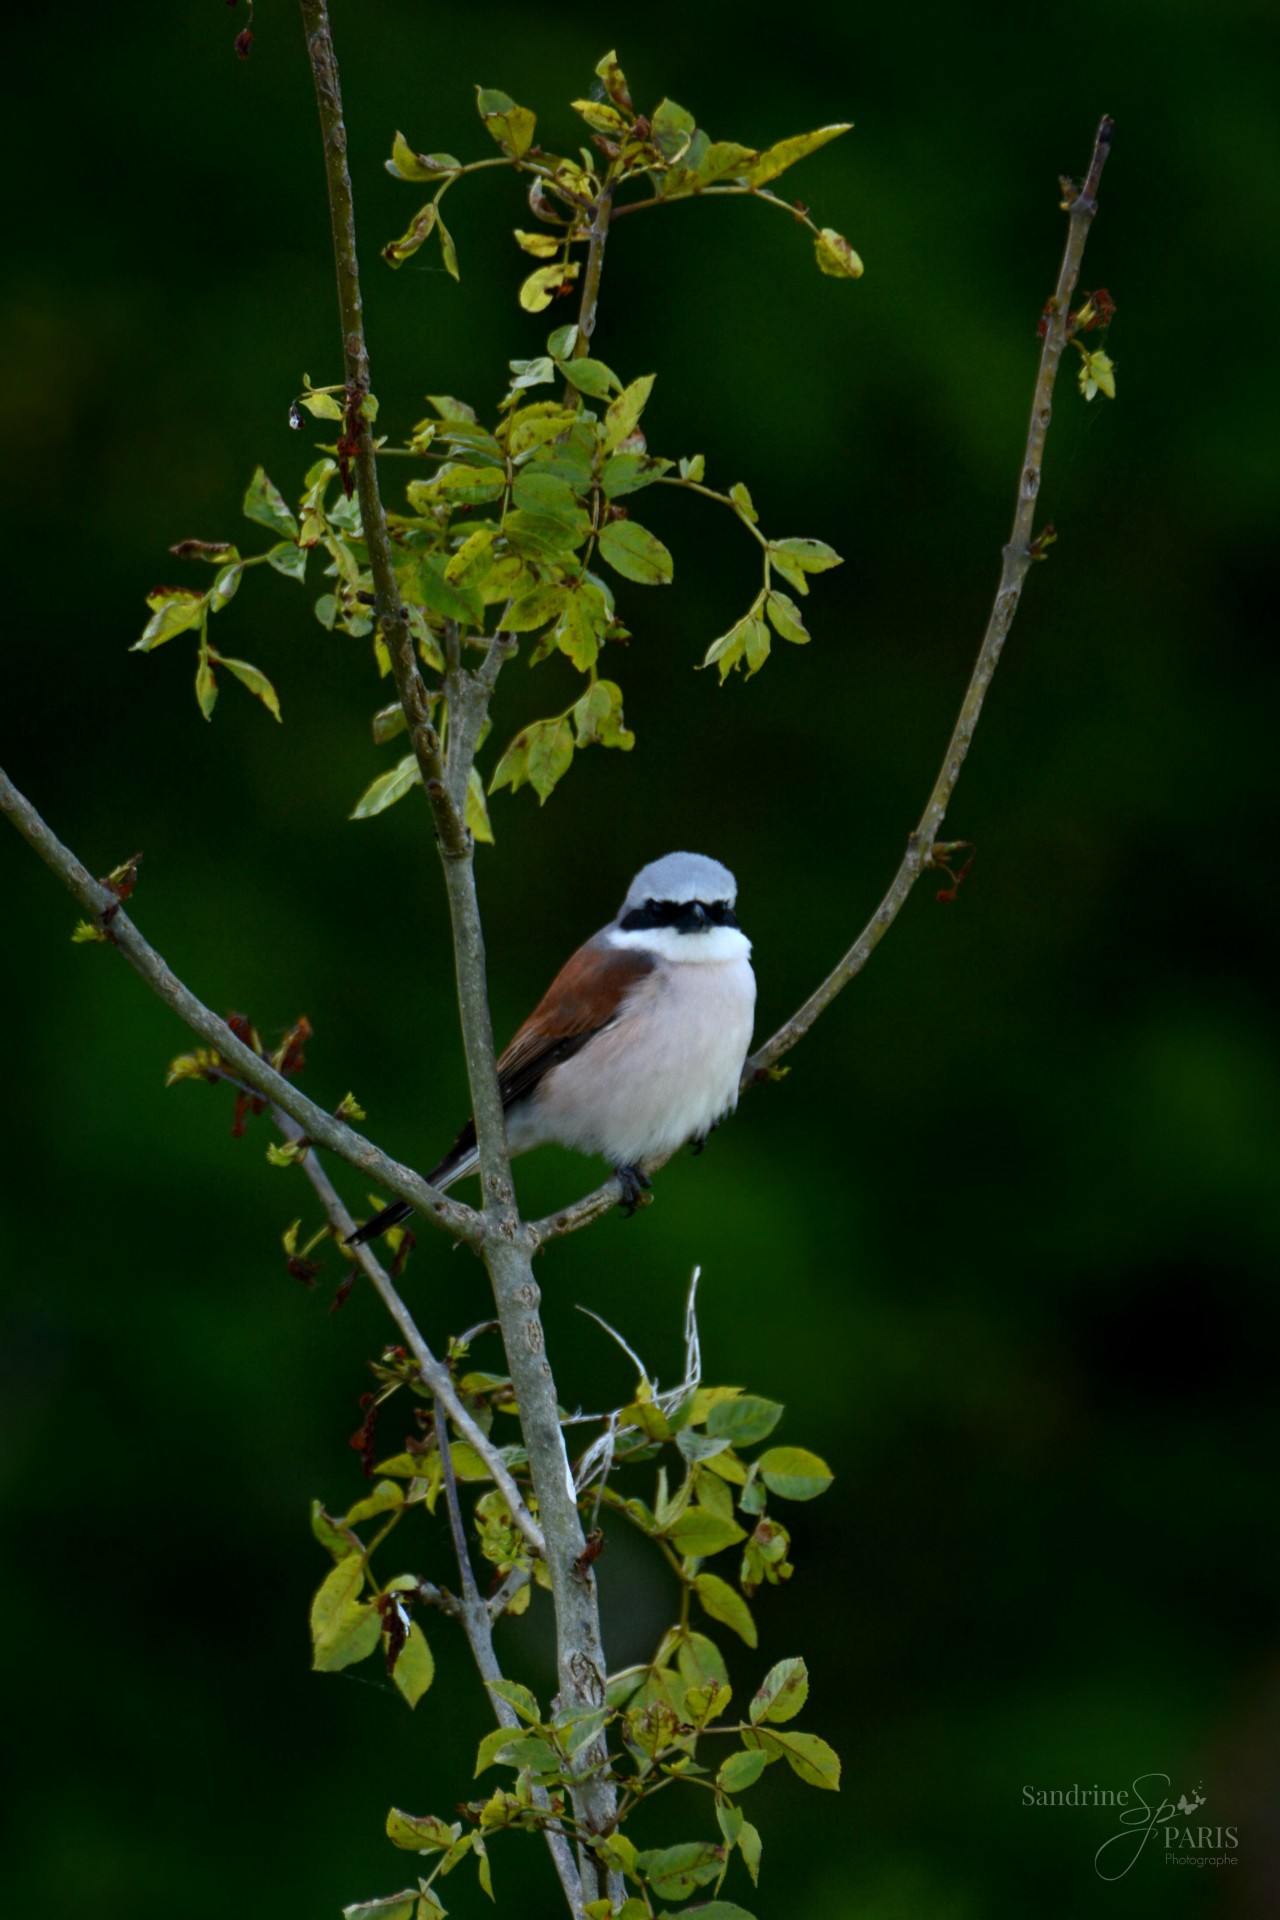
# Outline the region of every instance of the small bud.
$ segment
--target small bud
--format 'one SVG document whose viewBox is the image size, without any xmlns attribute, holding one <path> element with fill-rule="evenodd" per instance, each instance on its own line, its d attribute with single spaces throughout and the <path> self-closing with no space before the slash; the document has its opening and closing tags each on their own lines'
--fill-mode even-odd
<svg viewBox="0 0 1280 1920">
<path fill-rule="evenodd" d="M 249 57 L 254 36 L 251 29 L 245 27 L 236 37 L 234 44 L 234 49 L 238 58 L 246 61 Z"/>
</svg>

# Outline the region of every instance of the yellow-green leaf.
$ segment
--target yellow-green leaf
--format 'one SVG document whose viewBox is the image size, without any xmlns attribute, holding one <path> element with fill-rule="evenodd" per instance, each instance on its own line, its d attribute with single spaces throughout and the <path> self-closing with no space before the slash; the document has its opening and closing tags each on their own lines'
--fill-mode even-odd
<svg viewBox="0 0 1280 1920">
<path fill-rule="evenodd" d="M 769 1448 L 757 1461 L 758 1471 L 769 1489 L 783 1498 L 800 1501 L 812 1499 L 826 1491 L 834 1477 L 828 1465 L 817 1455 L 805 1449 L 794 1447 Z"/>
<path fill-rule="evenodd" d="M 279 722 L 281 714 L 278 696 L 270 680 L 260 670 L 246 662 L 219 655 L 219 664 L 226 668 L 262 702 Z"/>
<path fill-rule="evenodd" d="M 558 263 L 535 269 L 524 281 L 519 292 L 519 303 L 524 310 L 533 313 L 542 311 L 550 305 L 554 296 L 578 277 L 579 262 Z"/>
<path fill-rule="evenodd" d="M 776 1663 L 769 1671 L 750 1704 L 749 1713 L 752 1722 L 780 1723 L 791 1719 L 801 1710 L 807 1700 L 809 1687 L 806 1663 L 800 1658 L 790 1658 Z"/>
<path fill-rule="evenodd" d="M 815 255 L 818 267 L 825 274 L 832 277 L 856 279 L 862 276 L 864 268 L 861 258 L 844 237 L 832 228 L 822 228 L 815 238 Z"/>
<path fill-rule="evenodd" d="M 402 759 L 394 769 L 377 777 L 368 787 L 357 802 L 349 818 L 355 820 L 371 818 L 385 810 L 409 792 L 412 787 L 421 782 L 421 772 L 415 756 L 411 754 Z"/>
<path fill-rule="evenodd" d="M 626 578 L 645 585 L 671 584 L 673 576 L 673 561 L 669 550 L 652 534 L 632 520 L 611 521 L 601 530 L 598 543 L 600 553 L 607 563 Z"/>
<path fill-rule="evenodd" d="M 378 1642 L 381 1624 L 376 1608 L 357 1599 L 365 1578 L 361 1557 L 353 1555 L 339 1561 L 331 1570 L 314 1597 L 310 1614 L 314 1669 L 318 1671 L 337 1671 L 371 1654 Z"/>
<path fill-rule="evenodd" d="M 836 123 L 809 133 L 784 139 L 760 153 L 758 158 L 745 169 L 744 176 L 751 185 L 758 186 L 764 185 L 778 177 L 792 165 L 850 129 L 853 123 Z"/>
<path fill-rule="evenodd" d="M 494 845 L 494 836 L 488 812 L 483 781 L 475 765 L 470 769 L 466 807 L 466 825 L 476 842 Z"/>
<path fill-rule="evenodd" d="M 396 1686 L 412 1709 L 431 1685 L 435 1672 L 433 1656 L 420 1626 L 414 1622 L 396 1660 L 393 1677 Z"/>
<path fill-rule="evenodd" d="M 218 689 L 214 673 L 207 656 L 202 655 L 198 664 L 195 682 L 196 697 L 202 714 L 207 721 L 211 719 L 218 695 Z"/>
<path fill-rule="evenodd" d="M 749 1647 L 756 1648 L 758 1638 L 756 1627 L 746 1602 L 737 1591 L 716 1575 L 704 1572 L 697 1575 L 693 1583 L 701 1605 L 710 1617 L 731 1628 Z"/>
<path fill-rule="evenodd" d="M 397 267 L 421 247 L 434 229 L 437 218 L 437 209 L 434 202 L 429 202 L 420 209 L 402 235 L 384 246 L 383 257 L 391 266 Z"/>
<path fill-rule="evenodd" d="M 634 432 L 650 396 L 656 375 L 649 375 L 635 379 L 610 403 L 605 414 L 603 444 L 606 452 L 610 452 Z"/>
</svg>

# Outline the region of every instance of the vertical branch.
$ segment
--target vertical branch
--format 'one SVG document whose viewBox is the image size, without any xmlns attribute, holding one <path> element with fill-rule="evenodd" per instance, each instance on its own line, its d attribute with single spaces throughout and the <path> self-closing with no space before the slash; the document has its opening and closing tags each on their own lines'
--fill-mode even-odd
<svg viewBox="0 0 1280 1920">
<path fill-rule="evenodd" d="M 300 0 L 322 131 L 347 388 L 347 410 L 342 439 L 354 442 L 354 466 L 363 528 L 374 586 L 374 618 L 391 658 L 394 676 L 442 849 L 456 859 L 466 851 L 468 840 L 464 816 L 451 800 L 445 780 L 438 736 L 432 722 L 395 576 L 392 548 L 379 486 L 372 430 L 361 406 L 370 389 L 370 372 L 357 259 L 352 188 L 346 158 L 347 144 L 339 77 L 326 0 Z"/>
<path fill-rule="evenodd" d="M 399 691 L 436 823 L 452 926 L 458 1004 L 479 1154 L 484 1209 L 480 1245 L 491 1279 L 536 1495 L 555 1612 L 560 1699 L 565 1707 L 602 1705 L 606 1672 L 595 1578 L 584 1558 L 585 1539 L 559 1418 L 558 1400 L 538 1311 L 540 1293 L 531 1271 L 535 1241 L 519 1215 L 511 1179 L 487 991 L 484 941 L 475 888 L 472 844 L 460 806 L 450 795 L 437 737 L 431 725 L 393 572 L 369 423 L 359 418 L 356 471 L 375 587 L 375 611 L 391 652 Z M 339 80 L 325 0 L 300 0 L 322 127 L 348 380 L 366 392 L 369 376 L 356 259 L 353 210 Z M 602 1738 L 577 1755 L 572 1796 L 579 1825 L 586 1834 L 610 1832 L 616 1814 L 616 1795 L 607 1775 L 607 1752 Z M 596 292 L 582 317 L 592 327 L 612 187 L 596 207 L 587 288 Z M 499 635 L 470 685 L 476 701 L 486 700 L 510 645 Z M 597 1883 L 596 1863 L 584 1848 L 581 1858 L 582 1896 L 593 1899 Z M 465 722 L 479 732 L 480 709 Z"/>
</svg>

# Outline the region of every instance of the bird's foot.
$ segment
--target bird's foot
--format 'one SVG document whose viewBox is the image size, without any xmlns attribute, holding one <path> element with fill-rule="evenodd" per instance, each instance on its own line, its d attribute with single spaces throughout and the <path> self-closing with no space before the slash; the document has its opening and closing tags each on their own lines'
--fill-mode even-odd
<svg viewBox="0 0 1280 1920">
<path fill-rule="evenodd" d="M 643 1202 L 643 1196 L 650 1188 L 651 1182 L 638 1166 L 617 1166 L 614 1170 L 622 1189 L 621 1209 L 626 1217 L 631 1217 Z"/>
</svg>

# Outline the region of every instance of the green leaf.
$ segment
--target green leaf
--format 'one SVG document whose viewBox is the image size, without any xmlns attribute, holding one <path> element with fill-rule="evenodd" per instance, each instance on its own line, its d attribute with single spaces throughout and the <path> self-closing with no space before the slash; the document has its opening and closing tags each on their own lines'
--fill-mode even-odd
<svg viewBox="0 0 1280 1920">
<path fill-rule="evenodd" d="M 769 1671 L 750 1704 L 749 1713 L 752 1722 L 780 1723 L 791 1719 L 801 1710 L 807 1699 L 809 1687 L 807 1668 L 802 1658 L 790 1658 L 776 1663 Z"/>
<path fill-rule="evenodd" d="M 394 1683 L 411 1708 L 415 1707 L 418 1701 L 432 1684 L 435 1672 L 434 1660 L 424 1634 L 418 1623 L 414 1622 L 396 1660 L 393 1675 Z"/>
<path fill-rule="evenodd" d="M 738 1838 L 738 1845 L 740 1853 L 754 1884 L 758 1885 L 759 1871 L 762 1849 L 761 1837 L 757 1828 L 751 1823 L 744 1820 Z"/>
<path fill-rule="evenodd" d="M 437 208 L 433 200 L 420 208 L 404 232 L 398 239 L 389 242 L 382 248 L 382 258 L 393 267 L 397 267 L 419 250 L 435 228 L 437 217 Z"/>
<path fill-rule="evenodd" d="M 777 1424 L 784 1410 L 782 1405 L 767 1399 L 742 1394 L 732 1399 L 721 1400 L 712 1406 L 706 1417 L 706 1430 L 709 1436 L 727 1438 L 735 1447 L 750 1446 L 767 1437 Z"/>
<path fill-rule="evenodd" d="M 794 644 L 806 644 L 810 637 L 804 625 L 803 618 L 795 602 L 787 595 L 775 589 L 769 593 L 766 602 L 766 611 L 775 630 L 782 638 Z"/>
<path fill-rule="evenodd" d="M 742 516 L 753 525 L 759 522 L 759 514 L 755 508 L 749 491 L 743 482 L 737 482 L 730 488 L 730 497 Z"/>
<path fill-rule="evenodd" d="M 516 476 L 512 491 L 516 505 L 521 510 L 561 520 L 577 529 L 583 509 L 573 488 L 567 480 L 544 470 L 542 464 L 530 464 Z"/>
<path fill-rule="evenodd" d="M 531 110 L 519 106 L 506 94 L 498 90 L 477 87 L 477 107 L 485 126 L 498 143 L 516 158 L 522 158 L 532 144 L 536 127 L 536 117 Z"/>
<path fill-rule="evenodd" d="M 580 672 L 589 672 L 594 665 L 599 652 L 599 634 L 607 620 L 607 615 L 590 598 L 584 586 L 569 594 L 553 636 L 556 647 L 566 655 Z"/>
<path fill-rule="evenodd" d="M 411 481 L 406 490 L 410 502 L 419 510 L 440 504 L 453 507 L 491 502 L 501 497 L 505 490 L 505 476 L 499 468 L 477 466 L 459 462 L 443 466 L 432 481 Z"/>
<path fill-rule="evenodd" d="M 815 256 L 818 267 L 825 274 L 831 277 L 855 279 L 860 278 L 864 271 L 864 265 L 860 257 L 845 238 L 832 228 L 822 228 L 815 238 Z"/>
<path fill-rule="evenodd" d="M 645 586 L 671 584 L 673 576 L 673 559 L 663 542 L 630 519 L 609 522 L 600 532 L 598 543 L 600 553 L 607 563 L 623 576 Z"/>
<path fill-rule="evenodd" d="M 305 578 L 308 549 L 292 541 L 284 541 L 267 551 L 266 560 L 273 570 L 302 584 Z M 216 584 L 215 592 L 220 590 Z"/>
<path fill-rule="evenodd" d="M 1086 401 L 1091 401 L 1099 391 L 1114 401 L 1116 394 L 1114 363 L 1105 351 L 1095 350 L 1084 354 L 1078 379 L 1081 392 Z"/>
<path fill-rule="evenodd" d="M 279 723 L 281 716 L 279 700 L 271 681 L 260 670 L 246 662 L 219 655 L 219 664 L 224 667 L 266 706 Z"/>
<path fill-rule="evenodd" d="M 499 1727 L 486 1734 L 480 1741 L 473 1778 L 477 1778 L 491 1766 L 499 1762 L 507 1748 L 524 1737 L 519 1728 Z"/>
<path fill-rule="evenodd" d="M 299 531 L 298 524 L 278 490 L 260 465 L 255 472 L 244 497 L 243 512 L 246 517 L 296 542 Z"/>
<path fill-rule="evenodd" d="M 208 596 L 210 612 L 218 612 L 233 598 L 239 587 L 243 574 L 243 563 L 237 562 L 224 566 L 217 575 Z M 284 551 L 299 552 L 290 543 L 282 543 L 280 548 L 270 550 L 274 553 Z"/>
<path fill-rule="evenodd" d="M 344 1920 L 413 1920 L 415 1906 L 419 1898 L 417 1890 L 407 1890 L 369 1902 L 359 1902 L 345 1906 L 342 1911 Z"/>
<path fill-rule="evenodd" d="M 695 130 L 695 119 L 688 111 L 672 100 L 664 98 L 653 114 L 651 124 L 651 139 L 664 159 L 669 165 L 683 157 L 687 152 Z"/>
<path fill-rule="evenodd" d="M 407 721 L 402 707 L 398 700 L 376 712 L 371 723 L 373 742 L 380 746 L 403 732 L 407 731 Z"/>
<path fill-rule="evenodd" d="M 342 421 L 344 417 L 343 409 L 332 392 L 325 390 L 306 391 L 299 398 L 300 403 L 314 418 Z"/>
<path fill-rule="evenodd" d="M 492 845 L 495 841 L 487 807 L 483 781 L 475 765 L 470 769 L 465 813 L 466 825 L 476 842 Z"/>
<path fill-rule="evenodd" d="M 703 1609 L 711 1617 L 730 1627 L 751 1649 L 757 1646 L 757 1631 L 748 1606 L 739 1593 L 716 1575 L 703 1572 L 697 1575 L 693 1583 Z"/>
<path fill-rule="evenodd" d="M 609 500 L 631 493 L 658 481 L 671 469 L 673 463 L 669 460 L 638 453 L 613 453 L 605 463 L 602 475 L 602 490 Z"/>
<path fill-rule="evenodd" d="M 579 99 L 570 103 L 573 109 L 594 130 L 612 138 L 623 136 L 630 130 L 631 123 L 617 108 L 598 101 Z"/>
<path fill-rule="evenodd" d="M 804 134 L 787 138 L 764 150 L 746 170 L 744 177 L 753 186 L 764 185 L 778 177 L 792 165 L 850 129 L 852 123 L 838 123 Z"/>
<path fill-rule="evenodd" d="M 483 527 L 470 534 L 448 560 L 444 570 L 444 578 L 451 585 L 464 590 L 475 588 L 492 570 L 496 558 L 494 549 L 497 533 L 493 527 Z"/>
<path fill-rule="evenodd" d="M 325 1510 L 319 1500 L 313 1500 L 311 1506 L 311 1530 L 317 1540 L 335 1560 L 340 1560 L 360 1551 L 358 1544 Z"/>
<path fill-rule="evenodd" d="M 607 398 L 610 392 L 621 388 L 621 383 L 617 375 L 601 361 L 588 357 L 584 357 L 560 362 L 561 371 L 568 382 L 581 392 L 596 398 Z"/>
<path fill-rule="evenodd" d="M 435 1816 L 416 1816 L 393 1807 L 387 1815 L 385 1826 L 386 1835 L 397 1847 L 418 1852 L 448 1852 L 459 1836 L 458 1829 Z"/>
<path fill-rule="evenodd" d="M 195 680 L 196 697 L 202 714 L 206 721 L 210 720 L 218 697 L 218 689 L 215 676 L 208 657 L 202 654 L 198 664 Z"/>
<path fill-rule="evenodd" d="M 677 1667 L 687 1686 L 713 1684 L 721 1687 L 728 1684 L 727 1671 L 723 1657 L 715 1643 L 706 1636 L 691 1629 L 683 1635 L 677 1650 Z"/>
<path fill-rule="evenodd" d="M 596 743 L 630 752 L 636 737 L 623 723 L 622 693 L 616 683 L 602 679 L 595 681 L 574 707 L 573 716 L 579 746 Z"/>
<path fill-rule="evenodd" d="M 771 649 L 771 639 L 767 625 L 757 614 L 751 613 L 742 624 L 742 636 L 746 667 L 746 677 L 750 678 L 764 665 Z"/>
<path fill-rule="evenodd" d="M 716 1777 L 716 1784 L 726 1792 L 734 1793 L 741 1792 L 756 1782 L 767 1766 L 767 1757 L 762 1750 L 750 1751 L 743 1749 L 730 1755 L 722 1765 Z"/>
<path fill-rule="evenodd" d="M 684 1910 L 682 1916 L 674 1916 L 675 1920 L 755 1920 L 752 1915 L 735 1903 L 716 1899 Z M 658 1920 L 672 1920 L 673 1916 L 662 1914 Z"/>
<path fill-rule="evenodd" d="M 376 1608 L 357 1599 L 365 1579 L 361 1556 L 353 1555 L 339 1561 L 331 1570 L 314 1597 L 310 1613 L 310 1623 L 313 1647 L 313 1669 L 317 1671 L 338 1671 L 372 1653 L 380 1638 L 381 1622 Z"/>
<path fill-rule="evenodd" d="M 699 161 L 695 170 L 698 186 L 706 186 L 730 177 L 745 177 L 746 171 L 759 157 L 759 151 L 736 143 L 719 141 L 710 143 Z"/>
<path fill-rule="evenodd" d="M 689 1842 L 664 1848 L 639 1852 L 637 1856 L 637 1867 L 653 1891 L 665 1899 L 683 1900 L 697 1888 L 717 1878 L 724 1860 L 725 1850 L 722 1845 L 709 1842 Z"/>
<path fill-rule="evenodd" d="M 516 599 L 503 617 L 501 625 L 504 632 L 528 632 L 545 626 L 561 612 L 568 596 L 568 588 L 559 584 L 542 584 Z"/>
<path fill-rule="evenodd" d="M 489 1691 L 509 1704 L 523 1720 L 532 1725 L 538 1725 L 541 1721 L 541 1712 L 536 1698 L 530 1690 L 519 1683 L 504 1679 L 486 1682 Z"/>
<path fill-rule="evenodd" d="M 574 747 L 573 735 L 568 719 L 545 722 L 531 730 L 527 759 L 527 777 L 543 804 L 571 764 Z"/>
<path fill-rule="evenodd" d="M 537 258 L 549 259 L 560 252 L 563 243 L 561 237 L 555 233 L 525 231 L 520 229 L 513 230 L 515 240 L 522 250 Z"/>
<path fill-rule="evenodd" d="M 819 573 L 842 564 L 842 558 L 827 544 L 817 540 L 802 538 L 788 538 L 769 542 L 767 550 L 770 556 L 780 560 L 804 573 Z"/>
<path fill-rule="evenodd" d="M 147 600 L 147 606 L 152 609 L 152 616 L 139 639 L 130 650 L 148 652 L 181 632 L 201 628 L 207 616 L 207 597 L 188 589 L 157 589 Z"/>
<path fill-rule="evenodd" d="M 635 431 L 651 393 L 656 375 L 637 377 L 610 404 L 605 413 L 603 444 L 606 451 L 612 451 Z"/>
<path fill-rule="evenodd" d="M 841 1766 L 839 1758 L 830 1746 L 818 1736 L 793 1730 L 782 1733 L 761 1728 L 743 1730 L 744 1745 L 761 1748 L 772 1757 L 784 1757 L 800 1779 L 813 1786 L 834 1791 L 839 1789 Z"/>
<path fill-rule="evenodd" d="M 536 269 L 524 280 L 519 291 L 519 304 L 526 311 L 533 313 L 541 312 L 551 305 L 552 299 L 578 277 L 580 263 L 571 261 L 555 263 Z"/>
<path fill-rule="evenodd" d="M 711 1556 L 746 1538 L 745 1530 L 731 1520 L 727 1520 L 703 1507 L 690 1504 L 668 1530 L 667 1536 L 672 1546 L 684 1557 L 697 1558 Z"/>
<path fill-rule="evenodd" d="M 394 769 L 377 777 L 362 794 L 349 818 L 354 820 L 371 818 L 385 810 L 399 800 L 421 781 L 421 772 L 415 756 L 411 754 L 401 760 Z"/>
<path fill-rule="evenodd" d="M 441 181 L 447 173 L 460 170 L 461 164 L 454 156 L 442 153 L 422 155 L 410 148 L 402 133 L 397 132 L 394 137 L 391 159 L 384 164 L 393 177 L 409 182 L 422 182 Z"/>
<path fill-rule="evenodd" d="M 834 1477 L 829 1467 L 820 1457 L 804 1449 L 792 1447 L 780 1447 L 767 1450 L 756 1463 L 767 1488 L 782 1498 L 799 1501 L 814 1499 L 827 1490 Z"/>
<path fill-rule="evenodd" d="M 404 1492 L 393 1480 L 385 1479 L 378 1482 L 371 1493 L 354 1505 L 344 1517 L 343 1524 L 348 1528 L 357 1526 L 363 1521 L 404 1505 Z"/>
</svg>

